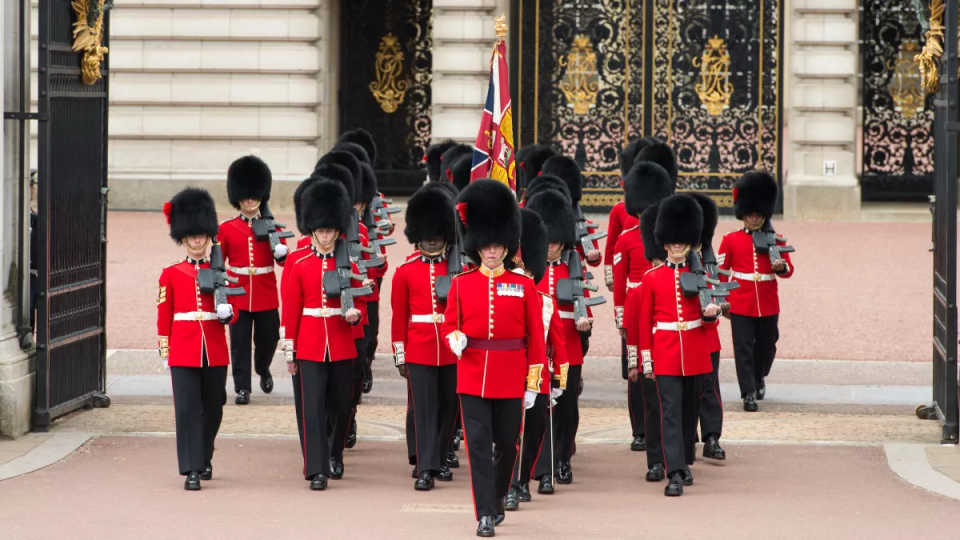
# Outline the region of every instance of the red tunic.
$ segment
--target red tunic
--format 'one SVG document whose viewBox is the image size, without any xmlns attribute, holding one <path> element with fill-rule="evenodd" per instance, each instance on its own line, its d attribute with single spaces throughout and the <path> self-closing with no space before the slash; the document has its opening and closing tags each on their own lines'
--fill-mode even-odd
<svg viewBox="0 0 960 540">
<path fill-rule="evenodd" d="M 573 366 L 582 365 L 584 361 L 578 330 L 576 328 L 576 322 L 573 318 L 573 305 L 564 305 L 557 302 L 558 314 L 561 320 L 567 363 Z M 537 287 L 540 292 L 547 294 L 556 300 L 556 287 L 558 281 L 569 277 L 569 267 L 559 259 L 558 261 L 548 261 L 547 275 L 539 283 Z"/>
<path fill-rule="evenodd" d="M 247 220 L 241 215 L 220 224 L 218 238 L 229 275 L 239 280 L 236 286 L 241 287 L 246 291 L 246 295 L 230 297 L 229 302 L 238 310 L 257 312 L 278 309 L 279 305 L 277 281 L 274 269 L 275 264 L 283 267 L 283 262 L 276 262 L 271 251 L 269 242 L 255 240 L 251 221 Z"/>
<path fill-rule="evenodd" d="M 624 230 L 617 241 L 613 260 L 614 266 L 614 303 L 615 315 L 616 319 L 622 319 L 628 296 L 633 293 L 634 289 L 639 286 L 642 281 L 644 274 L 652 268 L 651 264 L 645 257 L 642 237 L 638 227 L 634 227 Z M 621 320 L 618 324 L 618 328 L 623 328 Z"/>
<path fill-rule="evenodd" d="M 405 363 L 434 366 L 445 366 L 457 363 L 457 357 L 442 343 L 443 339 L 441 325 L 447 304 L 439 301 L 436 295 L 435 284 L 437 277 L 447 275 L 447 260 L 445 256 L 431 258 L 420 256 L 409 260 L 397 266 L 392 282 L 391 295 L 392 317 L 391 325 L 393 350 L 398 364 Z"/>
<path fill-rule="evenodd" d="M 606 239 L 603 259 L 605 275 L 609 279 L 613 272 L 614 262 L 613 262 L 616 245 L 621 234 L 624 230 L 638 225 L 638 219 L 628 214 L 625 209 L 625 203 L 621 201 L 615 204 L 610 212 L 608 222 L 608 235 Z"/>
<path fill-rule="evenodd" d="M 460 274 L 454 278 L 448 298 L 442 334 L 447 345 L 447 336 L 458 330 L 470 339 L 511 340 L 526 339 L 526 347 L 508 350 L 485 350 L 468 346 L 458 361 L 458 393 L 494 399 L 521 398 L 532 381 L 528 381 L 530 367 L 543 363 L 545 355 L 542 305 L 533 281 L 526 276 L 505 270 L 502 266 L 493 271 L 482 266 L 477 269 Z"/>
<path fill-rule="evenodd" d="M 200 264 L 194 264 L 186 260 L 165 268 L 160 276 L 157 301 L 158 315 L 157 320 L 158 344 L 162 357 L 166 358 L 170 367 L 202 367 L 202 352 L 205 347 L 207 353 L 207 366 L 213 367 L 229 365 L 229 353 L 224 325 L 216 317 L 213 295 L 200 293 L 197 277 L 199 269 L 210 268 L 209 260 L 205 259 Z"/>
<path fill-rule="evenodd" d="M 679 284 L 680 274 L 690 271 L 684 263 L 678 266 L 669 262 L 647 272 L 639 291 L 639 303 L 637 318 L 641 362 L 646 355 L 652 358 L 654 375 L 677 376 L 690 376 L 712 372 L 709 337 L 707 327 L 717 325 L 717 321 L 702 322 L 699 298 L 689 298 L 682 295 Z"/>
<path fill-rule="evenodd" d="M 322 281 L 324 272 L 335 269 L 336 263 L 332 254 L 324 256 L 309 248 L 309 253 L 298 260 L 289 270 L 289 282 L 285 287 L 281 334 L 285 337 L 287 350 L 295 350 L 298 360 L 323 362 L 329 350 L 329 361 L 350 360 L 357 356 L 351 326 L 342 315 L 336 313 L 341 307 L 340 298 L 328 298 L 324 290 Z M 363 302 L 362 298 L 356 298 L 355 303 L 358 310 Z M 352 287 L 359 287 L 360 283 L 352 279 Z M 352 265 L 353 273 L 357 272 L 357 267 Z M 335 313 L 324 312 L 325 308 Z M 303 310 L 311 310 L 308 315 Z M 330 316 L 317 316 L 326 313 Z"/>
<path fill-rule="evenodd" d="M 286 266 L 283 274 L 280 286 L 280 293 L 281 299 L 286 299 L 288 294 L 289 275 L 292 271 L 293 266 L 301 259 L 312 253 L 310 247 L 310 238 L 303 235 L 297 244 L 299 248 L 289 253 L 285 262 Z M 285 329 L 281 327 L 280 341 L 285 344 Z M 291 336 L 293 343 L 293 350 L 297 349 L 296 340 L 297 336 Z"/>
<path fill-rule="evenodd" d="M 788 252 L 781 255 L 786 263 L 786 272 L 778 275 L 773 272 L 771 262 L 766 254 L 758 255 L 755 250 L 752 234 L 745 229 L 737 229 L 723 236 L 717 255 L 720 268 L 734 272 L 733 279 L 740 283 L 740 287 L 731 291 L 729 296 L 730 312 L 739 315 L 757 317 L 776 315 L 780 312 L 777 277 L 788 278 L 793 275 L 794 269 Z M 778 239 L 778 245 L 786 244 Z"/>
<path fill-rule="evenodd" d="M 563 366 L 568 365 L 566 353 L 566 344 L 564 338 L 564 330 L 557 306 L 557 302 L 547 294 L 540 292 L 543 308 L 543 317 L 547 335 L 546 340 L 548 349 L 552 349 L 553 357 L 547 356 L 547 367 L 542 371 L 545 378 L 541 384 L 540 393 L 549 395 L 551 387 L 549 383 L 551 374 L 560 381 L 560 369 L 556 366 Z M 565 389 L 565 379 L 562 385 Z"/>
</svg>

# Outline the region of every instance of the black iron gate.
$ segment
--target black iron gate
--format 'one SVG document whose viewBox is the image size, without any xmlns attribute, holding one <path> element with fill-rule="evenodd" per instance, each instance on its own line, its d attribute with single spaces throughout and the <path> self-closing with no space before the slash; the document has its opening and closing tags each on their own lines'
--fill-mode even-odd
<svg viewBox="0 0 960 540">
<path fill-rule="evenodd" d="M 340 47 L 339 118 L 341 132 L 360 127 L 370 131 L 377 143 L 377 158 L 374 166 L 381 192 L 393 195 L 411 194 L 421 186 L 426 177 L 422 162 L 426 147 L 430 145 L 431 131 L 432 37 L 431 22 L 432 0 L 351 0 L 341 3 Z"/>
<path fill-rule="evenodd" d="M 939 66 L 939 90 L 935 102 L 935 121 L 933 233 L 934 242 L 933 305 L 934 322 L 933 335 L 933 401 L 929 407 L 918 407 L 916 414 L 922 418 L 938 419 L 942 425 L 942 443 L 958 443 L 958 367 L 957 363 L 958 343 L 957 298 L 957 240 L 958 166 L 958 134 L 960 127 L 958 120 L 958 100 L 960 93 L 958 82 L 958 3 L 950 0 L 946 7 L 945 20 L 941 14 L 938 22 L 946 20 L 944 36 L 939 41 L 944 48 L 942 57 L 933 60 Z"/>
<path fill-rule="evenodd" d="M 37 400 L 33 421 L 36 430 L 47 430 L 53 418 L 84 406 L 107 406 L 105 312 L 106 300 L 106 222 L 108 70 L 98 34 L 108 35 L 102 0 L 41 0 L 39 5 L 38 76 L 39 116 L 49 119 L 38 125 L 38 245 Z M 74 22 L 81 21 L 78 44 L 84 49 L 74 53 Z M 74 5 L 83 11 L 74 13 Z"/>
<path fill-rule="evenodd" d="M 670 143 L 677 152 L 680 174 L 678 189 L 703 191 L 715 199 L 722 212 L 732 213 L 732 185 L 746 171 L 763 167 L 781 178 L 782 79 L 781 0 L 621 0 L 616 2 L 523 0 L 513 10 L 514 19 L 522 22 L 513 34 L 512 82 L 517 112 L 518 147 L 535 143 L 550 144 L 566 155 L 574 156 L 583 169 L 586 183 L 583 204 L 594 210 L 607 210 L 622 197 L 617 155 L 627 141 L 652 134 Z"/>
<path fill-rule="evenodd" d="M 863 201 L 925 201 L 933 191 L 933 176 L 934 142 L 933 138 L 934 94 L 927 92 L 922 83 L 919 64 L 915 58 L 924 45 L 923 32 L 912 0 L 861 0 L 861 31 L 862 145 L 861 195 Z"/>
</svg>

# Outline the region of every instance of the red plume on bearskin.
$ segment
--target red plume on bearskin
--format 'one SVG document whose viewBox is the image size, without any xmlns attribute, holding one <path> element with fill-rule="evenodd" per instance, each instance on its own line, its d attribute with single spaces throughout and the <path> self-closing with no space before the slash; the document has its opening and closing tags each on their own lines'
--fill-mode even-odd
<svg viewBox="0 0 960 540">
<path fill-rule="evenodd" d="M 170 225 L 171 217 L 172 205 L 169 201 L 164 203 L 163 209 L 163 213 L 166 219 L 167 224 Z"/>
<path fill-rule="evenodd" d="M 460 219 L 466 229 L 467 223 L 467 203 L 463 202 L 459 202 L 456 206 L 457 211 L 460 217 Z"/>
<path fill-rule="evenodd" d="M 738 187 L 734 187 L 732 191 L 732 194 L 733 202 L 736 202 L 738 198 L 739 192 L 739 191 Z"/>
</svg>

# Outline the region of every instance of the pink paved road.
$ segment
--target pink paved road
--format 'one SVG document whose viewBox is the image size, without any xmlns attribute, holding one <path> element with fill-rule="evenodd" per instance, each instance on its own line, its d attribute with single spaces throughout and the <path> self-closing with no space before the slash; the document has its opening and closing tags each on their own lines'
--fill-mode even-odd
<svg viewBox="0 0 960 540">
<path fill-rule="evenodd" d="M 361 442 L 348 456 L 346 477 L 322 493 L 311 492 L 298 474 L 301 457 L 294 441 L 239 439 L 219 440 L 214 481 L 205 483 L 202 492 L 184 492 L 176 468 L 173 438 L 122 438 L 97 439 L 60 463 L 26 476 L 3 482 L 0 491 L 0 537 L 12 540 L 63 538 L 80 539 L 256 538 L 473 538 L 475 527 L 466 468 L 455 471 L 455 480 L 426 494 L 413 491 L 402 443 Z M 663 484 L 648 484 L 639 478 L 642 454 L 631 454 L 620 445 L 581 445 L 575 464 L 575 483 L 549 498 L 538 496 L 496 529 L 498 538 L 739 538 L 844 540 L 853 539 L 946 538 L 956 527 L 959 503 L 910 486 L 890 472 L 879 447 L 771 446 L 729 446 L 730 458 L 723 467 L 699 462 L 694 466 L 695 484 L 678 500 L 662 496 Z M 403 511 L 405 504 L 462 505 L 453 513 Z M 627 474 L 617 469 L 631 456 Z"/>
<path fill-rule="evenodd" d="M 787 221 L 775 224 L 797 250 L 793 257 L 797 268 L 796 276 L 781 284 L 781 336 L 778 353 L 779 358 L 861 360 L 930 361 L 932 258 L 927 250 L 931 240 L 929 223 L 844 223 Z M 161 213 L 110 212 L 109 216 L 108 317 L 108 346 L 112 348 L 155 348 L 155 306 L 156 282 L 162 268 L 183 255 L 169 238 L 167 226 Z M 612 307 L 609 303 L 598 310 L 590 354 L 596 356 L 619 356 L 619 339 L 613 324 Z M 413 250 L 402 235 L 403 213 L 397 215 L 397 244 L 388 248 L 392 268 Z M 381 308 L 380 352 L 388 352 L 390 312 L 387 300 Z M 725 357 L 733 356 L 727 322 L 721 332 Z M 723 232 L 733 229 L 738 223 L 724 220 L 717 230 Z M 385 299 L 389 299 L 390 272 L 385 281 Z M 280 216 L 280 220 L 292 225 L 292 216 Z M 603 292 L 602 271 L 595 271 Z"/>
</svg>

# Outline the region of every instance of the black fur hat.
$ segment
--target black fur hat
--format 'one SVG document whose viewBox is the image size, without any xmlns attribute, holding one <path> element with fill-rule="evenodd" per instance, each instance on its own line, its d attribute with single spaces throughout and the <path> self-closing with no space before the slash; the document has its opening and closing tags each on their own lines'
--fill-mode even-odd
<svg viewBox="0 0 960 540">
<path fill-rule="evenodd" d="M 734 212 L 737 219 L 742 219 L 747 215 L 753 213 L 759 213 L 768 221 L 772 218 L 778 198 L 779 192 L 777 182 L 768 171 L 747 171 L 736 183 L 733 190 Z"/>
<path fill-rule="evenodd" d="M 294 200 L 294 207 L 296 223 L 297 228 L 301 234 L 308 235 L 309 231 L 304 228 L 302 222 L 302 205 L 303 195 L 307 188 L 321 178 L 320 176 L 312 175 L 300 183 L 300 185 L 296 188 L 293 196 Z"/>
<path fill-rule="evenodd" d="M 516 154 L 517 172 L 522 175 L 524 181 L 524 185 L 529 185 L 535 177 L 539 175 L 544 163 L 550 158 L 559 155 L 557 151 L 550 147 L 545 145 L 531 145 L 523 148 Z"/>
<path fill-rule="evenodd" d="M 343 185 L 347 193 L 348 198 L 353 205 L 357 199 L 357 193 L 359 186 L 348 169 L 340 165 L 332 163 L 328 163 L 320 165 L 316 168 L 313 174 L 315 176 L 321 177 L 335 181 Z"/>
<path fill-rule="evenodd" d="M 635 162 L 646 161 L 655 162 L 666 170 L 674 184 L 674 192 L 678 174 L 678 165 L 674 151 L 670 146 L 654 138 L 654 141 L 638 152 L 635 158 Z"/>
<path fill-rule="evenodd" d="M 458 214 L 457 224 L 459 235 L 463 242 L 463 251 L 473 258 L 481 248 L 493 244 L 502 244 L 508 249 L 504 261 L 512 261 L 519 248 L 521 228 L 521 222 L 519 210 L 513 191 L 503 183 L 492 179 L 480 179 L 469 184 L 458 196 L 456 207 Z"/>
<path fill-rule="evenodd" d="M 310 233 L 318 229 L 330 228 L 343 232 L 350 226 L 352 209 L 348 195 L 342 183 L 322 178 L 307 187 L 302 197 L 302 220 L 303 228 Z"/>
<path fill-rule="evenodd" d="M 406 225 L 404 233 L 411 244 L 415 244 L 433 238 L 442 238 L 449 244 L 453 244 L 456 239 L 456 216 L 453 200 L 449 192 L 438 184 L 429 184 L 422 187 L 409 198 L 406 213 Z"/>
<path fill-rule="evenodd" d="M 370 158 L 366 150 L 361 145 L 351 142 L 338 142 L 331 150 L 345 151 L 353 155 L 356 159 L 362 163 L 370 163 Z"/>
<path fill-rule="evenodd" d="M 203 235 L 215 238 L 219 229 L 215 204 L 208 191 L 197 188 L 187 188 L 179 192 L 164 205 L 163 212 L 170 227 L 170 237 L 179 245 L 187 236 Z"/>
<path fill-rule="evenodd" d="M 342 148 L 335 148 L 320 158 L 315 169 L 326 163 L 334 163 L 342 166 L 350 172 L 354 180 L 354 185 L 359 185 L 362 173 L 361 170 L 361 160 L 357 158 L 354 154 Z"/>
<path fill-rule="evenodd" d="M 427 164 L 428 178 L 430 182 L 437 182 L 441 179 L 442 167 L 442 156 L 447 150 L 457 145 L 455 141 L 449 139 L 443 142 L 430 145 L 427 149 L 424 158 Z"/>
<path fill-rule="evenodd" d="M 376 163 L 377 155 L 377 148 L 373 138 L 369 132 L 362 128 L 358 128 L 345 132 L 339 137 L 339 142 L 350 142 L 360 145 L 366 152 L 369 158 L 368 163 L 372 164 Z"/>
<path fill-rule="evenodd" d="M 535 283 L 539 283 L 546 273 L 548 248 L 547 231 L 541 216 L 529 208 L 520 208 L 522 227 L 520 249 L 520 255 L 524 269 L 531 273 Z"/>
<path fill-rule="evenodd" d="M 548 159 L 543 165 L 541 172 L 542 175 L 549 174 L 555 175 L 565 182 L 569 190 L 572 203 L 577 204 L 580 202 L 582 195 L 582 175 L 579 167 L 573 159 L 565 156 L 555 156 Z"/>
<path fill-rule="evenodd" d="M 464 156 L 472 156 L 474 150 L 471 146 L 463 144 L 457 144 L 450 147 L 441 155 L 440 170 L 440 181 L 444 181 L 453 183 L 453 174 L 451 169 L 459 157 Z"/>
<path fill-rule="evenodd" d="M 630 143 L 624 147 L 620 154 L 620 166 L 621 176 L 625 177 L 627 175 L 635 161 L 636 155 L 643 149 L 656 142 L 661 142 L 656 137 L 644 137 L 636 141 Z"/>
<path fill-rule="evenodd" d="M 543 220 L 547 229 L 548 241 L 562 243 L 569 247 L 574 247 L 576 240 L 575 218 L 573 209 L 568 198 L 559 191 L 551 189 L 544 189 L 537 193 L 526 203 L 525 207 L 538 213 Z"/>
<path fill-rule="evenodd" d="M 358 202 L 369 206 L 378 194 L 378 188 L 375 174 L 373 169 L 368 163 L 361 163 L 361 178 L 359 194 L 357 198 L 354 202 Z"/>
<path fill-rule="evenodd" d="M 703 226 L 703 214 L 699 204 L 692 198 L 685 194 L 676 194 L 666 198 L 660 203 L 654 233 L 657 244 L 662 246 L 675 243 L 688 244 L 692 247 L 696 247 L 699 243 Z"/>
<path fill-rule="evenodd" d="M 524 201 L 528 201 L 543 190 L 550 189 L 558 191 L 564 195 L 568 199 L 568 203 L 572 205 L 570 196 L 570 192 L 565 182 L 557 176 L 545 174 L 540 174 L 525 188 L 523 196 Z"/>
<path fill-rule="evenodd" d="M 460 191 L 458 188 L 451 183 L 444 181 L 438 182 L 430 182 L 425 185 L 425 187 L 430 187 L 443 190 L 445 192 L 450 196 L 453 201 L 455 201 Z"/>
<path fill-rule="evenodd" d="M 703 218 L 703 224 L 700 241 L 700 245 L 704 247 L 712 246 L 712 242 L 719 219 L 719 213 L 718 208 L 713 198 L 703 193 L 697 192 L 686 193 L 695 200 L 701 207 Z"/>
<path fill-rule="evenodd" d="M 450 183 L 460 192 L 470 183 L 472 164 L 472 150 L 470 154 L 466 154 L 458 155 L 446 170 L 446 174 L 449 178 Z"/>
<path fill-rule="evenodd" d="M 665 261 L 667 257 L 667 253 L 663 245 L 659 244 L 656 240 L 655 229 L 658 217 L 659 205 L 654 205 L 647 208 L 642 214 L 640 218 L 640 231 L 644 249 L 644 257 L 651 262 L 655 260 Z"/>
<path fill-rule="evenodd" d="M 649 206 L 656 204 L 673 193 L 674 184 L 669 175 L 661 166 L 653 162 L 635 162 L 626 177 L 624 185 L 625 191 L 625 209 L 629 215 L 638 216 Z"/>
<path fill-rule="evenodd" d="M 247 199 L 253 199 L 265 203 L 269 201 L 272 182 L 272 174 L 266 163 L 258 157 L 250 155 L 237 159 L 230 165 L 227 175 L 227 190 L 229 203 L 236 209 L 240 209 L 240 201 Z"/>
</svg>

